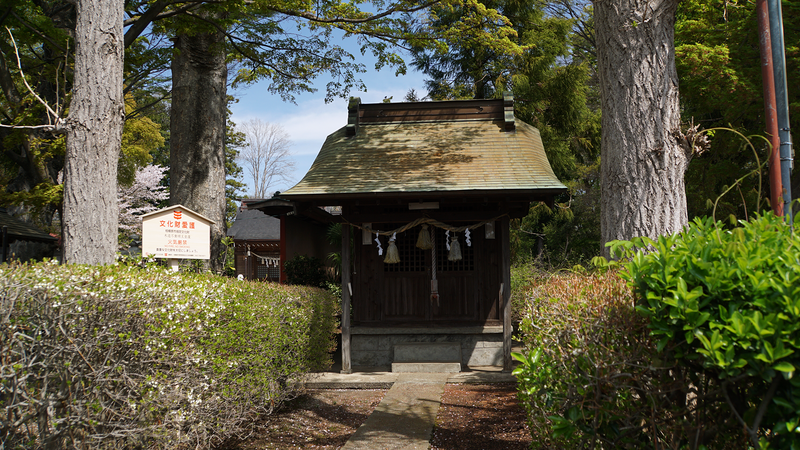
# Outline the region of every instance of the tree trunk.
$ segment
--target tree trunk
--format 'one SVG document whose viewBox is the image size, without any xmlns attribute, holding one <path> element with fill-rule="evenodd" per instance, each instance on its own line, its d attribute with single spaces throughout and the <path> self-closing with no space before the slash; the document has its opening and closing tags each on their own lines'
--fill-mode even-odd
<svg viewBox="0 0 800 450">
<path fill-rule="evenodd" d="M 680 231 L 688 222 L 684 178 L 684 174 L 690 157 L 678 143 L 680 120 L 677 76 L 674 58 L 674 29 L 677 0 L 594 0 L 598 63 L 602 103 L 601 204 L 601 230 L 603 243 L 617 239 L 629 239 L 640 236 L 655 237 Z"/>
<path fill-rule="evenodd" d="M 123 81 L 123 0 L 77 0 L 77 21 L 75 33 L 76 47 L 74 85 L 69 115 L 66 122 L 66 144 L 63 222 L 64 261 L 68 263 L 105 264 L 113 263 L 118 241 L 117 170 L 124 116 Z"/>
<path fill-rule="evenodd" d="M 211 228 L 211 259 L 208 267 L 215 272 L 222 272 L 224 251 L 221 241 L 226 232 L 225 213 L 226 209 L 225 188 L 225 156 L 224 147 L 227 100 L 227 69 L 225 61 L 224 40 L 223 34 L 214 32 L 190 36 L 182 34 L 175 39 L 175 53 L 172 63 L 172 102 L 170 120 L 170 205 L 181 204 L 215 221 Z"/>
</svg>

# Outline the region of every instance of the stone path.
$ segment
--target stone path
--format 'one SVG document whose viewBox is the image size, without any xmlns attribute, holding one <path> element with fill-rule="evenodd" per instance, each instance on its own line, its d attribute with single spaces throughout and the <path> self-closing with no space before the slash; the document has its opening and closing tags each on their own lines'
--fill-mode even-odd
<svg viewBox="0 0 800 450">
<path fill-rule="evenodd" d="M 347 442 L 343 450 L 381 449 L 396 450 L 428 449 L 433 428 L 440 404 L 443 391 L 448 378 L 448 374 L 414 374 L 401 374 L 386 394 L 383 399 L 366 421 Z"/>
<path fill-rule="evenodd" d="M 391 386 L 381 402 L 367 419 L 342 448 L 344 450 L 427 450 L 441 401 L 442 394 L 446 383 L 478 383 L 515 382 L 515 377 L 509 373 L 493 372 L 463 372 L 461 373 L 365 373 L 343 374 L 327 373 L 306 382 L 307 386 L 313 388 L 375 388 Z"/>
</svg>

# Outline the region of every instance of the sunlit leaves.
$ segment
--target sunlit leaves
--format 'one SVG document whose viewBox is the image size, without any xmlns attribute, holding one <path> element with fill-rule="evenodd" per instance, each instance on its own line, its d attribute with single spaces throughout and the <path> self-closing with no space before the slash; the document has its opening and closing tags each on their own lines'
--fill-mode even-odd
<svg viewBox="0 0 800 450">
<path fill-rule="evenodd" d="M 160 126 L 145 116 L 135 116 L 125 121 L 121 144 L 121 153 L 118 165 L 118 183 L 125 187 L 130 186 L 134 181 L 136 171 L 144 167 L 152 161 L 151 153 L 163 145 L 165 141 L 160 131 Z M 127 115 L 132 113 L 136 107 L 136 103 L 130 94 L 125 97 L 126 103 L 125 107 Z"/>
<path fill-rule="evenodd" d="M 787 224 L 783 219 L 768 213 L 729 230 L 710 219 L 695 219 L 682 233 L 660 238 L 656 245 L 635 245 L 641 252 L 627 264 L 628 272 L 623 274 L 635 288 L 639 305 L 637 309 L 650 319 L 651 333 L 672 348 L 679 361 L 686 365 L 698 358 L 710 376 L 748 386 L 747 402 L 755 409 L 764 397 L 769 404 L 763 423 L 753 423 L 754 415 L 746 425 L 775 431 L 774 425 L 794 416 L 800 393 L 800 385 L 777 381 L 779 388 L 772 395 L 768 390 L 777 376 L 790 381 L 800 363 L 800 324 L 798 320 L 800 292 L 800 248 L 796 227 Z M 778 433 L 772 440 L 785 446 L 800 444 L 794 434 Z M 778 399 L 796 405 L 791 408 L 779 407 Z"/>
</svg>

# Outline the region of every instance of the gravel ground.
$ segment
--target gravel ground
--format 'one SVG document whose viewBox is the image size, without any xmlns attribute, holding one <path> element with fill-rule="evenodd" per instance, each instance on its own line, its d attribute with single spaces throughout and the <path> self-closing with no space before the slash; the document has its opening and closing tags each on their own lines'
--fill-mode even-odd
<svg viewBox="0 0 800 450">
<path fill-rule="evenodd" d="M 282 410 L 259 423 L 257 432 L 248 440 L 227 446 L 225 450 L 286 449 L 340 449 L 386 395 L 386 390 L 345 390 L 325 389 L 312 390 L 290 402 Z M 517 449 L 527 449 L 531 441 L 523 411 L 517 400 L 514 384 L 471 385 L 467 384 L 447 384 L 444 391 L 431 443 L 434 450 Z"/>
</svg>

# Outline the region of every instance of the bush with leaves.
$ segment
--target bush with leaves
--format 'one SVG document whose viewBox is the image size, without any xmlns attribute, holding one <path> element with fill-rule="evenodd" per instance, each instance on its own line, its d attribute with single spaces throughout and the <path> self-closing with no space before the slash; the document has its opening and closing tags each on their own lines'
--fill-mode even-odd
<svg viewBox="0 0 800 450">
<path fill-rule="evenodd" d="M 209 448 L 251 432 L 254 417 L 269 413 L 294 393 L 303 374 L 330 366 L 337 300 L 321 289 L 237 281 L 209 275 L 173 273 L 158 267 L 107 266 L 99 267 L 44 263 L 33 265 L 0 266 L 0 356 L 3 362 L 0 378 L 0 438 L 5 448 Z"/>
<path fill-rule="evenodd" d="M 529 288 L 526 307 L 520 329 L 524 352 L 513 356 L 521 363 L 515 370 L 521 402 L 527 411 L 534 449 L 643 448 L 740 449 L 744 440 L 735 433 L 737 425 L 730 414 L 720 415 L 719 393 L 714 384 L 693 368 L 681 366 L 674 358 L 660 354 L 650 334 L 647 320 L 636 312 L 631 291 L 616 269 L 602 273 L 563 272 L 541 279 Z"/>
<path fill-rule="evenodd" d="M 614 243 L 612 248 L 620 253 L 641 249 L 627 265 L 628 272 L 624 275 L 634 286 L 639 304 L 637 308 L 649 321 L 660 355 L 669 355 L 682 365 L 704 373 L 704 382 L 719 384 L 721 401 L 729 410 L 754 448 L 800 448 L 800 377 L 794 377 L 800 366 L 800 241 L 797 225 L 791 226 L 782 218 L 767 213 L 730 230 L 710 219 L 695 219 L 682 233 L 654 240 L 646 239 Z"/>
<path fill-rule="evenodd" d="M 317 257 L 302 255 L 297 255 L 284 263 L 284 270 L 286 274 L 288 284 L 293 285 L 300 285 L 318 287 L 325 287 L 326 283 L 326 276 L 323 267 L 323 262 Z"/>
</svg>

